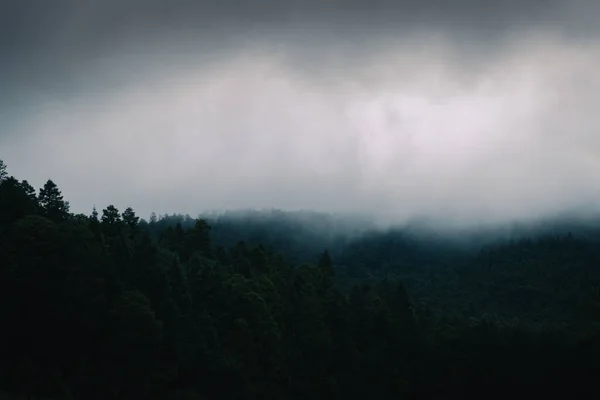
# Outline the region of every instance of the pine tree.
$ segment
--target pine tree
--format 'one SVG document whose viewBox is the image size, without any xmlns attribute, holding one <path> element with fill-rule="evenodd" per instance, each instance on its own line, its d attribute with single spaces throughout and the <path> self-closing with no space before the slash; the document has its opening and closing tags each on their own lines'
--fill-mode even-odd
<svg viewBox="0 0 600 400">
<path fill-rule="evenodd" d="M 0 161 L 0 182 L 1 182 L 7 178 L 6 164 L 1 160 Z"/>
<path fill-rule="evenodd" d="M 61 192 L 52 180 L 48 180 L 44 186 L 40 191 L 38 199 L 42 215 L 49 219 L 56 221 L 61 221 L 66 220 L 69 216 L 69 202 L 64 200 Z"/>
<path fill-rule="evenodd" d="M 333 262 L 332 261 L 327 250 L 325 250 L 321 255 L 319 260 L 318 265 L 322 272 L 325 277 L 330 278 L 334 276 Z"/>
<path fill-rule="evenodd" d="M 198 251 L 205 256 L 211 254 L 211 243 L 210 232 L 211 228 L 205 220 L 201 219 L 197 219 L 194 228 L 188 231 L 186 239 L 186 251 L 189 254 L 193 254 L 193 252 Z"/>
<path fill-rule="evenodd" d="M 137 227 L 140 218 L 136 216 L 135 212 L 134 211 L 131 207 L 129 207 L 123 212 L 122 217 L 123 221 L 129 228 L 134 229 Z"/>
<path fill-rule="evenodd" d="M 31 186 L 27 180 L 23 180 L 21 183 L 21 186 L 24 191 L 32 202 L 37 204 L 38 199 L 36 194 L 36 190 Z"/>
<path fill-rule="evenodd" d="M 93 222 L 99 222 L 99 215 L 97 210 L 95 206 L 94 205 L 92 212 L 91 217 L 90 215 L 90 220 Z"/>
</svg>

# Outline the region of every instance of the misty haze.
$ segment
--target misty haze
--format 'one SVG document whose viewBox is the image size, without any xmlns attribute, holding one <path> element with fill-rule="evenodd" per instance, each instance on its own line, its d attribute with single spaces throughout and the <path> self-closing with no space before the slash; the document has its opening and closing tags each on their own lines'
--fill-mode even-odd
<svg viewBox="0 0 600 400">
<path fill-rule="evenodd" d="M 527 389 L 577 398 L 598 391 L 593 382 L 600 365 L 600 2 L 594 0 L 453 1 L 431 0 L 224 0 L 2 0 L 0 10 L 0 320 L 0 399 L 295 399 L 396 398 L 429 399 L 514 395 Z"/>
</svg>

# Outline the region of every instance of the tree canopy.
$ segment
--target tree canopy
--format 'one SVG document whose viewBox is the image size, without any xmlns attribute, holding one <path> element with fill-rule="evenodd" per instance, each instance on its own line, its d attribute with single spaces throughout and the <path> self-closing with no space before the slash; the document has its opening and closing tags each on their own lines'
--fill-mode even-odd
<svg viewBox="0 0 600 400">
<path fill-rule="evenodd" d="M 121 214 L 114 204 L 104 207 L 100 218 L 94 206 L 90 216 L 71 213 L 57 185 L 49 179 L 37 195 L 29 183 L 5 176 L 0 187 L 0 398 L 79 399 L 408 399 L 473 398 L 535 394 L 575 397 L 598 395 L 597 376 L 600 353 L 600 235 L 544 235 L 464 250 L 394 231 L 366 234 L 338 240 L 288 223 L 214 220 L 173 215 L 141 220 L 130 206 Z"/>
</svg>

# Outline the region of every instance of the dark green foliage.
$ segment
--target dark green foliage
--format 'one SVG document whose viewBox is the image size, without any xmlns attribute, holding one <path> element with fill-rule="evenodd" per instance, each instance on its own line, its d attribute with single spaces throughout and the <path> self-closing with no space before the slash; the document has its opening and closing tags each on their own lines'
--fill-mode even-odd
<svg viewBox="0 0 600 400">
<path fill-rule="evenodd" d="M 27 180 L 23 180 L 21 183 L 21 187 L 29 199 L 30 203 L 37 206 L 38 199 L 36 193 L 35 189 L 29 184 Z"/>
<path fill-rule="evenodd" d="M 122 219 L 125 224 L 131 229 L 133 229 L 137 228 L 140 218 L 136 216 L 136 215 L 132 208 L 128 207 L 123 213 L 122 215 Z"/>
<path fill-rule="evenodd" d="M 110 205 L 105 209 L 103 209 L 103 213 L 101 221 L 104 225 L 112 227 L 118 226 L 122 221 L 121 216 L 118 209 L 112 205 Z"/>
<path fill-rule="evenodd" d="M 46 217 L 54 221 L 65 221 L 69 216 L 69 203 L 63 200 L 62 194 L 55 183 L 51 180 L 48 180 L 40 190 L 38 198 L 41 209 L 41 214 Z"/>
<path fill-rule="evenodd" d="M 93 222 L 98 222 L 99 220 L 99 215 L 97 210 L 95 206 L 94 205 L 92 212 L 92 214 L 90 216 L 90 221 Z"/>
<path fill-rule="evenodd" d="M 298 225 L 273 225 L 271 233 L 256 221 L 224 222 L 214 230 L 207 220 L 175 215 L 141 221 L 130 207 L 121 214 L 112 204 L 104 209 L 100 220 L 95 207 L 91 216 L 71 214 L 57 187 L 49 180 L 37 198 L 31 185 L 3 175 L 0 192 L 0 396 L 19 398 L 76 399 L 427 399 L 507 396 L 519 393 L 553 394 L 569 398 L 598 395 L 596 374 L 600 367 L 600 245 L 594 237 L 556 236 L 498 244 L 476 252 L 416 238 L 399 231 L 336 240 L 326 234 L 318 244 L 314 230 L 298 230 Z M 304 258 L 303 263 L 291 264 L 287 260 Z M 268 235 L 263 246 L 261 233 Z"/>
<path fill-rule="evenodd" d="M 13 177 L 9 177 L 0 182 L 0 238 L 3 231 L 7 229 L 15 221 L 27 215 L 35 214 L 37 210 L 37 202 L 29 191 L 30 186 L 21 183 Z"/>
</svg>

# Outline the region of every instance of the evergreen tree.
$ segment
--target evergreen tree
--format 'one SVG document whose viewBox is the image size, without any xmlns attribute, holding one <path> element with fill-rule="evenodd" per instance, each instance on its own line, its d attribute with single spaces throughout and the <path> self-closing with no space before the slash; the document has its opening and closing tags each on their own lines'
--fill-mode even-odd
<svg viewBox="0 0 600 400">
<path fill-rule="evenodd" d="M 140 218 L 136 216 L 136 215 L 134 211 L 131 207 L 129 207 L 123 212 L 122 217 L 123 221 L 127 227 L 128 226 L 131 230 L 137 228 Z"/>
<path fill-rule="evenodd" d="M 21 186 L 26 194 L 29 198 L 33 204 L 37 204 L 38 200 L 36 193 L 36 190 L 31 186 L 27 180 L 23 180 L 22 182 L 21 180 Z"/>
<path fill-rule="evenodd" d="M 69 216 L 69 202 L 64 200 L 61 192 L 57 186 L 52 180 L 48 180 L 40 190 L 38 199 L 41 209 L 42 215 L 54 221 L 61 221 L 66 220 Z"/>
<path fill-rule="evenodd" d="M 8 177 L 6 167 L 6 165 L 3 160 L 0 159 L 0 183 Z"/>
<path fill-rule="evenodd" d="M 324 276 L 328 278 L 332 278 L 334 275 L 333 263 L 328 252 L 328 250 L 325 250 L 320 256 L 319 260 L 318 265 L 322 272 Z"/>
<path fill-rule="evenodd" d="M 122 222 L 121 217 L 117 208 L 113 205 L 109 205 L 106 209 L 103 209 L 103 214 L 101 218 L 102 223 L 107 226 L 113 226 L 111 227 L 118 226 Z"/>
<path fill-rule="evenodd" d="M 99 222 L 99 215 L 97 210 L 95 206 L 94 205 L 92 212 L 90 216 L 90 221 L 93 222 Z"/>
<path fill-rule="evenodd" d="M 0 182 L 0 231 L 7 228 L 14 222 L 25 216 L 35 214 L 37 209 L 36 204 L 31 198 L 26 190 L 20 182 L 15 177 L 9 177 Z"/>
<path fill-rule="evenodd" d="M 197 219 L 194 228 L 188 231 L 186 237 L 186 250 L 185 250 L 187 254 L 193 254 L 193 252 L 197 251 L 206 256 L 211 255 L 211 243 L 210 232 L 211 228 L 207 221 L 202 219 Z"/>
</svg>

